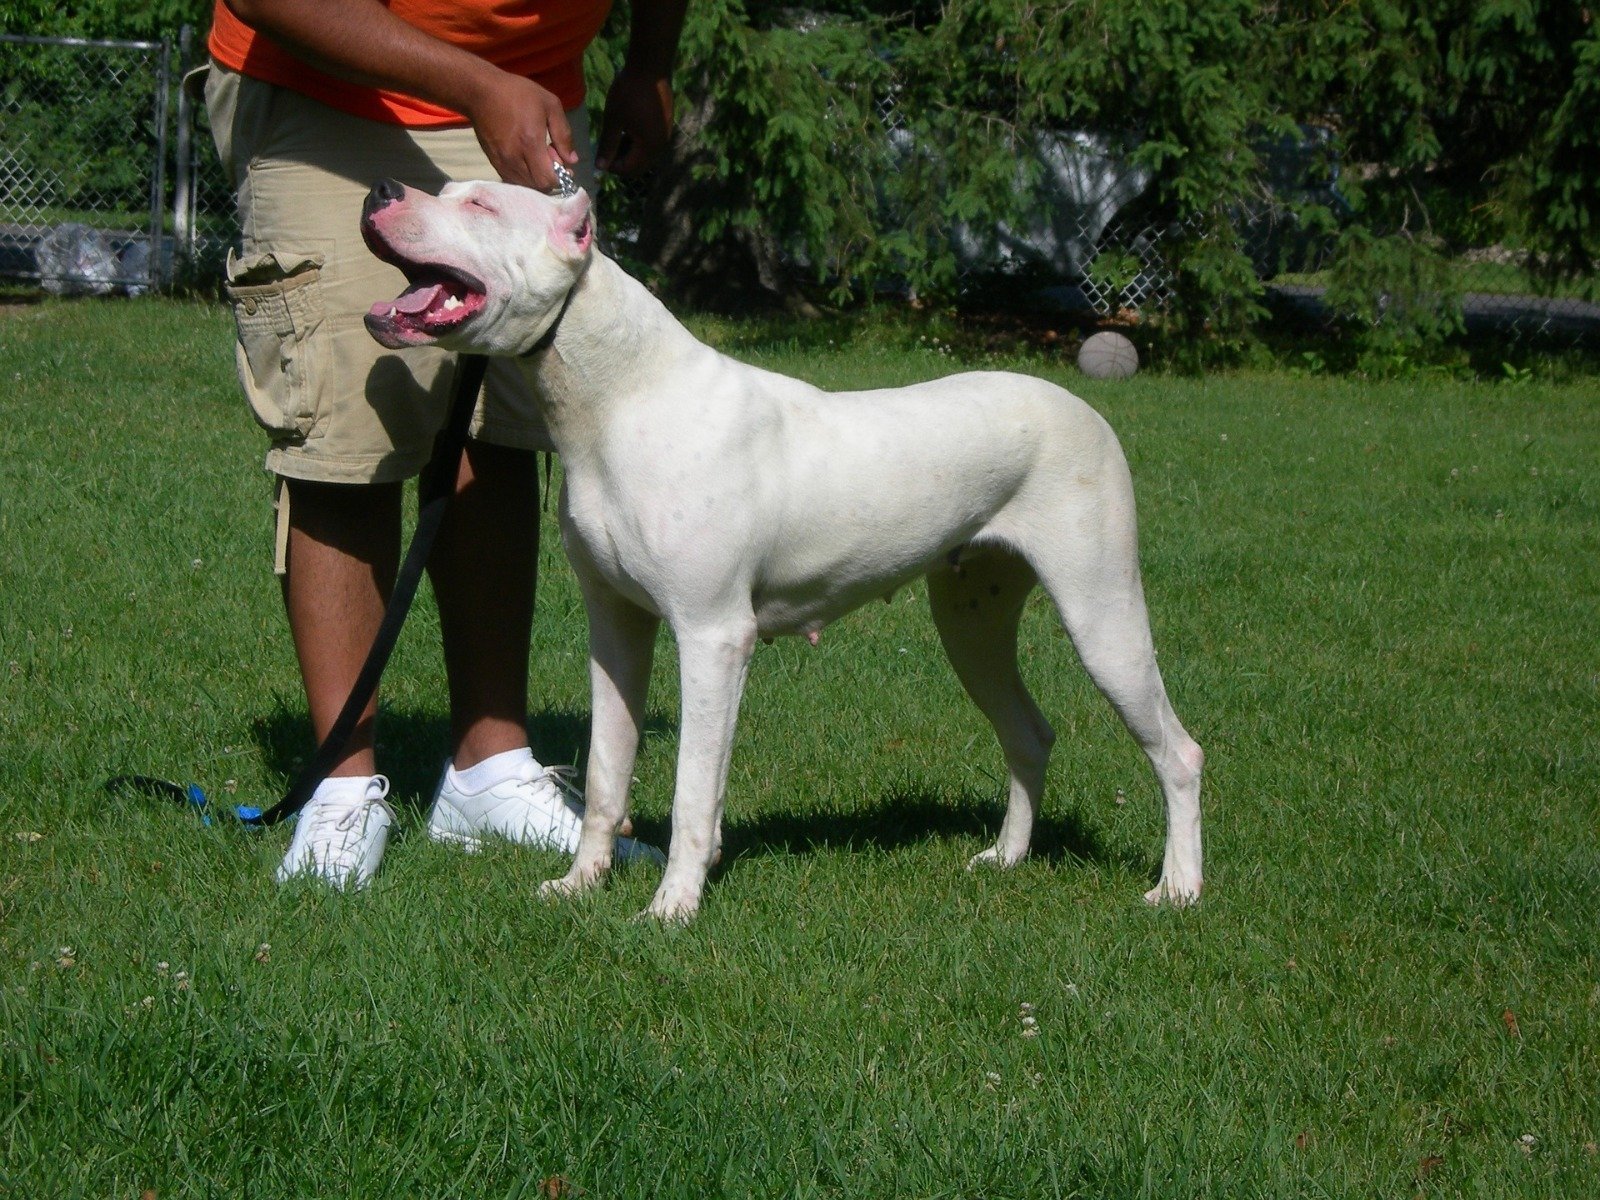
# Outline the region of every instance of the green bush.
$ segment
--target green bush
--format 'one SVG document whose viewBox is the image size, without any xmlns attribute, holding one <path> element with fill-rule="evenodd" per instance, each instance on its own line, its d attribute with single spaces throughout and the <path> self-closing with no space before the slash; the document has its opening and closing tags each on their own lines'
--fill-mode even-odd
<svg viewBox="0 0 1600 1200">
<path fill-rule="evenodd" d="M 175 36 L 181 25 L 188 24 L 201 31 L 209 28 L 213 0 L 145 0 L 135 5 L 122 0 L 72 0 L 66 3 L 56 3 L 51 0 L 0 0 L 0 32 L 38 36 L 144 40 L 157 40 L 166 35 Z"/>
<path fill-rule="evenodd" d="M 1329 296 L 1359 338 L 1436 341 L 1460 326 L 1444 260 L 1463 247 L 1501 242 L 1530 252 L 1530 269 L 1592 293 L 1600 220 L 1600 36 L 1578 5 L 1537 0 L 1290 0 L 1268 7 L 1244 1 L 948 0 L 945 4 L 823 0 L 805 11 L 763 0 L 709 0 L 692 4 L 677 78 L 686 134 L 652 190 L 630 197 L 649 262 L 676 281 L 692 259 L 706 280 L 744 275 L 775 289 L 775 248 L 794 250 L 837 295 L 896 280 L 927 294 L 953 291 L 958 274 L 947 231 L 958 219 L 982 230 L 1022 216 L 1038 166 L 1027 149 L 1040 131 L 1094 130 L 1154 174 L 1142 212 L 1176 232 L 1161 245 L 1178 294 L 1164 319 L 1172 331 L 1215 350 L 1242 345 L 1265 312 L 1247 246 L 1247 219 L 1271 199 L 1263 147 L 1298 139 L 1306 126 L 1327 132 L 1321 177 L 1337 177 L 1339 205 L 1317 190 L 1277 197 L 1305 244 L 1321 243 L 1335 281 Z M 627 13 L 621 2 L 597 55 L 596 83 L 620 54 Z M 917 153 L 893 155 L 875 105 L 888 100 Z"/>
<path fill-rule="evenodd" d="M 1153 175 L 1139 215 L 1174 233 L 1160 243 L 1177 295 L 1162 319 L 1179 340 L 1213 354 L 1243 347 L 1263 316 L 1250 221 L 1275 205 L 1295 254 L 1320 253 L 1334 303 L 1352 335 L 1374 346 L 1440 341 L 1461 324 L 1447 261 L 1467 247 L 1501 244 L 1526 255 L 1519 265 L 1549 288 L 1594 299 L 1600 246 L 1600 34 L 1588 9 L 1570 0 L 1248 0 L 816 0 L 805 9 L 772 0 L 691 0 L 677 79 L 682 134 L 671 159 L 646 186 L 611 189 L 609 221 L 639 228 L 638 263 L 698 299 L 742 308 L 752 297 L 792 301 L 820 285 L 837 300 L 892 283 L 933 297 L 953 293 L 960 279 L 948 232 L 957 221 L 981 232 L 1023 217 L 1040 168 L 1032 149 L 1041 131 L 1092 130 Z M 0 27 L 7 31 L 143 37 L 209 21 L 210 0 L 68 3 L 0 2 Z M 1273 192 L 1270 148 L 1297 141 L 1307 127 L 1320 131 L 1321 181 L 1337 180 L 1337 204 L 1326 187 Z M 628 0 L 620 0 L 589 64 L 595 104 L 624 48 Z M 884 114 L 890 112 L 904 136 L 891 144 Z"/>
</svg>

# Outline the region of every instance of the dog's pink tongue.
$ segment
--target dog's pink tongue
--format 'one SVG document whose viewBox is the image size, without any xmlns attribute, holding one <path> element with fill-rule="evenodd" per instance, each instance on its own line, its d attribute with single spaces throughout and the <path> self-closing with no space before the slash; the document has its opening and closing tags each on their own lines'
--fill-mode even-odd
<svg viewBox="0 0 1600 1200">
<path fill-rule="evenodd" d="M 437 301 L 443 302 L 445 289 L 441 283 L 408 290 L 393 302 L 394 309 L 410 316 L 425 311 Z"/>
</svg>

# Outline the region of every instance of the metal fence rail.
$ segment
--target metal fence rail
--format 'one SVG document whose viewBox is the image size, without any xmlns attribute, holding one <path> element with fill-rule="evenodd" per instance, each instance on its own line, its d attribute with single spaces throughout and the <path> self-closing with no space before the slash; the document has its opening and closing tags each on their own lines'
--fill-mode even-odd
<svg viewBox="0 0 1600 1200">
<path fill-rule="evenodd" d="M 175 37 L 149 42 L 0 35 L 0 276 L 27 280 L 56 293 L 132 292 L 218 278 L 225 249 L 238 239 L 232 199 L 206 123 L 205 109 L 179 82 L 196 59 L 193 31 L 186 27 Z M 1037 216 L 1020 229 L 1000 228 L 998 255 L 990 231 L 954 230 L 956 249 L 970 275 L 999 266 L 1054 282 L 1041 301 L 1113 318 L 1161 309 L 1174 293 L 1162 252 L 1164 240 L 1185 231 L 1140 214 L 1148 178 L 1092 133 L 1041 134 L 1034 147 L 1042 168 L 1025 203 Z M 1600 340 L 1600 306 L 1580 298 L 1581 288 L 1551 296 L 1516 246 L 1466 248 L 1452 261 L 1469 336 L 1542 336 L 1572 342 Z M 1322 285 L 1315 269 L 1268 283 L 1278 309 L 1326 320 Z M 908 136 L 890 94 L 878 111 L 891 144 Z M 1276 236 L 1271 212 L 1249 235 Z"/>
</svg>

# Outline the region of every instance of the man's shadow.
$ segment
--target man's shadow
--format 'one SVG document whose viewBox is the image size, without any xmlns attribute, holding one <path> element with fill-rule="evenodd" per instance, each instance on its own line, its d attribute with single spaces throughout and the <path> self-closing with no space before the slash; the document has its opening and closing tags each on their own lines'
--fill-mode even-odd
<svg viewBox="0 0 1600 1200">
<path fill-rule="evenodd" d="M 768 812 L 742 816 L 736 799 L 725 813 L 722 872 L 740 859 L 775 854 L 807 854 L 822 850 L 894 850 L 932 841 L 975 839 L 988 846 L 997 834 L 1006 808 L 1003 787 L 988 795 L 972 789 L 942 790 L 911 781 L 886 788 L 877 800 L 826 812 Z M 448 719 L 435 712 L 382 709 L 379 717 L 380 765 L 390 780 L 393 802 L 425 813 L 434 793 L 450 736 Z M 1052 864 L 1084 863 L 1136 871 L 1149 866 L 1126 852 L 1112 851 L 1074 811 L 1043 812 L 1036 821 L 1029 858 Z M 289 781 L 310 754 L 310 732 L 306 716 L 280 699 L 270 713 L 256 718 L 251 728 L 266 765 Z M 573 764 L 582 779 L 591 720 L 587 710 L 548 709 L 528 715 L 529 740 L 544 761 Z M 634 836 L 664 848 L 670 839 L 670 818 L 634 815 Z M 676 721 L 660 713 L 648 713 L 645 724 L 645 738 L 674 733 Z"/>
<path fill-rule="evenodd" d="M 433 711 L 384 708 L 380 709 L 378 725 L 378 768 L 391 780 L 391 803 L 425 811 L 431 803 L 450 744 L 450 728 L 447 716 Z M 311 730 L 304 709 L 292 707 L 280 697 L 271 711 L 252 720 L 252 733 L 266 766 L 282 775 L 285 788 L 309 757 L 313 747 Z M 530 715 L 527 723 L 530 742 L 543 762 L 576 765 L 581 770 L 589 736 L 590 714 L 586 711 L 553 709 Z M 645 736 L 671 730 L 671 723 L 654 715 L 646 719 Z"/>
</svg>

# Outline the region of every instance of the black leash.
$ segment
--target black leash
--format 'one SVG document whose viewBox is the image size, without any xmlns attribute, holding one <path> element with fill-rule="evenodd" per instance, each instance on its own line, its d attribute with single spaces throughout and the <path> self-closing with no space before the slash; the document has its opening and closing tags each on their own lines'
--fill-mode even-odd
<svg viewBox="0 0 1600 1200">
<path fill-rule="evenodd" d="M 477 399 L 489 359 L 480 355 L 461 355 L 449 417 L 436 438 L 431 460 L 419 479 L 419 512 L 416 527 L 373 644 L 345 704 L 328 733 L 281 800 L 251 823 L 273 825 L 299 812 L 342 755 L 380 679 L 396 643 L 455 488 Z M 577 289 L 570 289 L 552 323 L 523 357 L 535 356 L 551 346 Z M 535 525 L 535 557 L 538 535 Z"/>
<path fill-rule="evenodd" d="M 277 824 L 300 811 L 339 760 L 375 691 L 396 644 L 456 486 L 474 412 L 488 364 L 486 356 L 462 354 L 459 361 L 449 413 L 436 438 L 430 460 L 419 477 L 417 523 L 373 643 L 341 711 L 318 748 L 302 768 L 281 800 L 264 813 L 252 806 L 231 806 L 226 813 L 248 827 Z M 120 775 L 107 780 L 104 788 L 114 796 L 133 791 L 171 800 L 200 812 L 203 823 L 211 824 L 205 793 L 195 784 L 184 785 L 144 775 Z M 552 323 L 523 357 L 535 356 L 550 347 L 577 289 L 568 292 Z M 553 163 L 563 196 L 578 190 L 572 175 L 558 161 Z M 536 523 L 534 556 L 538 554 L 538 531 Z"/>
<path fill-rule="evenodd" d="M 419 479 L 417 524 L 373 643 L 343 707 L 320 746 L 303 767 L 282 799 L 259 817 L 259 824 L 272 825 L 300 811 L 341 757 L 375 690 L 394 648 L 455 489 L 475 405 L 489 360 L 479 355 L 461 355 L 449 415 L 436 437 L 431 459 Z"/>
<path fill-rule="evenodd" d="M 429 463 L 420 475 L 418 489 L 419 510 L 416 526 L 372 645 L 342 709 L 314 754 L 304 765 L 281 800 L 264 812 L 252 806 L 231 806 L 222 811 L 247 826 L 275 825 L 301 811 L 342 755 L 374 692 L 395 646 L 455 488 L 473 414 L 489 360 L 481 355 L 460 355 L 448 418 L 437 434 Z M 206 794 L 200 787 L 142 775 L 119 775 L 107 780 L 104 787 L 113 797 L 135 792 L 196 809 L 203 824 L 211 824 Z"/>
</svg>

